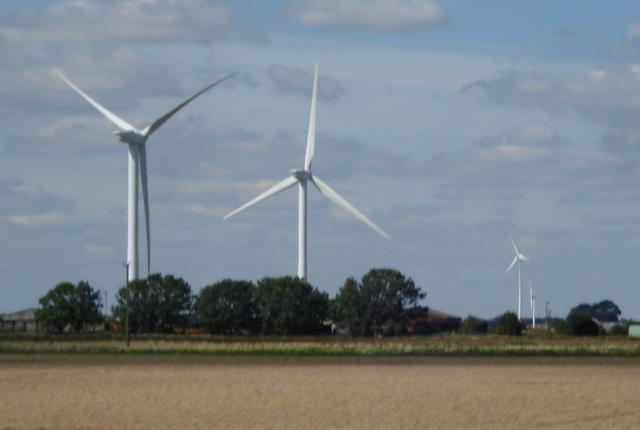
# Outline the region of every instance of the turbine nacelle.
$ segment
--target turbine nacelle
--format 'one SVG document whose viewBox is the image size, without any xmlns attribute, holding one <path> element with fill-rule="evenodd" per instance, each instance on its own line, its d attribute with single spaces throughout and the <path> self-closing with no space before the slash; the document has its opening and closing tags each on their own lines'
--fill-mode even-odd
<svg viewBox="0 0 640 430">
<path fill-rule="evenodd" d="M 291 175 L 300 181 L 304 181 L 313 179 L 312 178 L 312 176 L 311 171 L 303 169 L 293 169 L 290 171 Z"/>
<path fill-rule="evenodd" d="M 117 137 L 121 142 L 129 144 L 137 144 L 141 145 L 145 143 L 147 139 L 147 137 L 140 133 L 136 131 L 127 131 L 115 130 L 112 134 Z"/>
</svg>

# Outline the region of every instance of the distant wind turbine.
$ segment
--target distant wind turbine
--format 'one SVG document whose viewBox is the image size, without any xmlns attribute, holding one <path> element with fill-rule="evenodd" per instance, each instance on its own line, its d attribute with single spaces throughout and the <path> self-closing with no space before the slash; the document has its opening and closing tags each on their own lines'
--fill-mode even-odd
<svg viewBox="0 0 640 430">
<path fill-rule="evenodd" d="M 55 73 L 74 90 L 109 120 L 119 128 L 112 133 L 122 142 L 128 144 L 128 245 L 127 249 L 128 279 L 133 280 L 138 279 L 138 168 L 140 173 L 142 192 L 144 203 L 147 246 L 147 271 L 150 272 L 150 229 L 147 177 L 146 142 L 148 138 L 176 113 L 194 99 L 234 75 L 228 75 L 207 86 L 166 113 L 141 130 L 137 129 L 98 103 L 70 81 L 59 70 L 52 68 Z"/>
<path fill-rule="evenodd" d="M 532 315 L 532 327 L 534 330 L 536 326 L 535 307 L 535 300 L 536 298 L 532 287 L 530 283 L 529 287 L 530 291 L 530 300 Z"/>
<path fill-rule="evenodd" d="M 511 237 L 511 242 L 513 246 L 515 253 L 514 259 L 505 272 L 508 272 L 512 269 L 514 265 L 518 264 L 518 319 L 521 320 L 522 310 L 522 291 L 521 287 L 522 279 L 522 263 L 529 260 L 529 258 L 519 252 L 513 239 Z"/>
<path fill-rule="evenodd" d="M 297 184 L 299 189 L 299 232 L 298 277 L 304 281 L 307 276 L 307 182 L 309 181 L 317 188 L 320 193 L 364 223 L 386 239 L 390 239 L 389 235 L 355 208 L 323 181 L 310 171 L 315 149 L 316 116 L 318 69 L 317 63 L 315 68 L 310 116 L 304 168 L 291 170 L 291 175 L 244 205 L 226 215 L 223 219 L 225 220 L 246 209 L 264 200 Z"/>
</svg>

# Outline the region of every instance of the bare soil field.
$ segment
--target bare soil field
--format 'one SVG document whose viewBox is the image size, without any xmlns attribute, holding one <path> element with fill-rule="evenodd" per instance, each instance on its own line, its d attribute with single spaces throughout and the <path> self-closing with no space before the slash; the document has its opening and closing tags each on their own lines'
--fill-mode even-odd
<svg viewBox="0 0 640 430">
<path fill-rule="evenodd" d="M 95 355 L 57 355 L 0 355 L 0 429 L 325 429 L 460 429 L 464 428 L 485 429 L 544 428 L 565 429 L 640 428 L 640 358 L 594 357 L 255 357 Z"/>
</svg>

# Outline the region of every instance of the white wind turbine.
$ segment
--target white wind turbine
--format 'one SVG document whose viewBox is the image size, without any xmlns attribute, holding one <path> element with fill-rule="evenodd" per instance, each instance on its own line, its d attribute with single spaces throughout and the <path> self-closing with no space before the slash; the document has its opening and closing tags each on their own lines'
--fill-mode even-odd
<svg viewBox="0 0 640 430">
<path fill-rule="evenodd" d="M 532 315 L 532 327 L 534 330 L 536 326 L 535 307 L 535 300 L 536 298 L 531 284 L 529 285 L 530 293 L 530 300 Z"/>
<path fill-rule="evenodd" d="M 521 287 L 522 277 L 522 263 L 529 260 L 529 258 L 520 253 L 517 248 L 515 243 L 511 237 L 511 242 L 515 251 L 515 255 L 514 259 L 505 272 L 508 272 L 512 269 L 514 265 L 518 264 L 518 319 L 521 320 L 522 310 L 522 291 Z"/>
<path fill-rule="evenodd" d="M 311 167 L 315 146 L 316 122 L 316 104 L 317 94 L 318 64 L 315 68 L 309 126 L 305 158 L 303 169 L 291 169 L 291 175 L 255 198 L 222 218 L 225 220 L 238 213 L 268 198 L 297 184 L 299 189 L 299 241 L 298 264 L 298 277 L 306 281 L 307 271 L 307 182 L 309 181 L 327 198 L 344 209 L 355 217 L 369 226 L 386 239 L 390 239 L 389 235 L 355 208 L 323 181 L 311 172 Z"/>
<path fill-rule="evenodd" d="M 127 252 L 128 280 L 138 279 L 138 170 L 140 171 L 141 185 L 144 203 L 147 246 L 147 271 L 150 272 L 150 250 L 149 211 L 147 177 L 146 142 L 149 137 L 176 113 L 195 98 L 234 75 L 228 75 L 207 86 L 166 113 L 141 130 L 137 129 L 98 103 L 70 81 L 54 67 L 53 71 L 74 90 L 115 125 L 119 128 L 112 133 L 123 143 L 128 144 L 128 241 Z"/>
</svg>

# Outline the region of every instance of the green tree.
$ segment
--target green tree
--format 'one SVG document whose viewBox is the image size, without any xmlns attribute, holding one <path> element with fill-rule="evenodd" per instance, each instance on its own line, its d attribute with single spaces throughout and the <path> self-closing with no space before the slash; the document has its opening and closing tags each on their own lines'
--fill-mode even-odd
<svg viewBox="0 0 640 430">
<path fill-rule="evenodd" d="M 40 307 L 36 312 L 36 318 L 40 324 L 48 330 L 62 333 L 68 325 L 76 333 L 81 332 L 85 326 L 98 324 L 102 319 L 100 312 L 101 303 L 99 291 L 95 290 L 86 282 L 80 282 L 76 285 L 69 282 L 62 282 L 57 285 L 44 296 L 39 299 Z"/>
<path fill-rule="evenodd" d="M 266 334 L 287 335 L 306 335 L 319 334 L 325 331 L 324 321 L 328 318 L 329 299 L 327 294 L 318 290 L 306 282 L 297 278 L 287 276 L 275 278 L 267 277 L 259 281 L 257 286 L 256 295 L 259 312 L 262 319 L 262 332 Z"/>
<path fill-rule="evenodd" d="M 610 300 L 603 300 L 603 301 L 589 305 L 584 303 L 573 308 L 572 310 L 578 310 L 586 313 L 601 322 L 615 322 L 619 321 L 619 317 L 621 314 L 621 310 L 615 303 Z"/>
<path fill-rule="evenodd" d="M 260 329 L 260 321 L 256 299 L 256 287 L 252 282 L 248 281 L 226 279 L 203 288 L 196 299 L 195 306 L 196 317 L 199 324 L 211 334 L 220 334 L 257 333 Z"/>
<path fill-rule="evenodd" d="M 580 307 L 576 307 L 570 311 L 566 319 L 568 334 L 576 336 L 598 336 L 600 333 L 600 327 L 593 319 L 589 312 Z"/>
<path fill-rule="evenodd" d="M 332 303 L 332 316 L 337 326 L 355 336 L 388 335 L 396 335 L 404 333 L 407 326 L 413 321 L 420 310 L 419 302 L 426 296 L 411 278 L 407 278 L 397 270 L 391 269 L 372 269 L 363 276 L 359 284 L 353 277 L 347 279 Z"/>
<path fill-rule="evenodd" d="M 349 277 L 330 304 L 330 313 L 331 317 L 338 328 L 346 330 L 353 336 L 365 336 L 368 332 L 367 320 L 364 317 L 366 306 L 365 300 L 361 298 L 360 286 L 355 278 Z"/>
<path fill-rule="evenodd" d="M 496 334 L 500 335 L 513 336 L 521 336 L 523 329 L 523 325 L 518 319 L 517 315 L 513 312 L 506 312 L 496 318 Z"/>
<path fill-rule="evenodd" d="M 460 333 L 465 334 L 473 335 L 474 334 L 486 334 L 488 330 L 488 322 L 477 317 L 472 315 L 468 315 L 463 321 L 459 329 Z"/>
<path fill-rule="evenodd" d="M 152 332 L 169 333 L 175 329 L 187 326 L 190 320 L 193 300 L 190 285 L 181 278 L 177 278 L 172 275 L 151 274 L 147 279 L 133 281 L 129 283 L 129 323 L 131 332 Z M 113 315 L 124 324 L 126 313 L 126 287 L 121 287 L 116 296 L 117 305 L 112 308 Z"/>
</svg>

